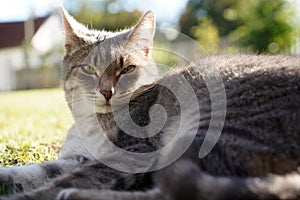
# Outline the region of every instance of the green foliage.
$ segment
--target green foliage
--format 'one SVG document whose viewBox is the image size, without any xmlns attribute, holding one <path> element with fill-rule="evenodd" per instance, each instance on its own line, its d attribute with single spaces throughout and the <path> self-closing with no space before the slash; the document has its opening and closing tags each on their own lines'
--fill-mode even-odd
<svg viewBox="0 0 300 200">
<path fill-rule="evenodd" d="M 210 53 L 216 52 L 217 48 L 218 50 L 219 37 L 218 32 L 218 28 L 213 24 L 212 20 L 208 18 L 204 18 L 204 19 L 200 21 L 198 26 L 193 26 L 191 29 L 191 31 L 195 38 L 200 44 L 204 49 Z"/>
<path fill-rule="evenodd" d="M 218 44 L 219 41 L 222 41 L 223 48 L 230 48 L 234 47 L 238 48 L 242 48 L 252 52 L 261 53 L 281 53 L 290 54 L 291 48 L 295 43 L 296 33 L 299 29 L 299 24 L 294 23 L 295 19 L 295 9 L 290 0 L 242 0 L 238 1 L 234 0 L 190 0 L 183 15 L 181 16 L 180 25 L 182 32 L 187 34 L 196 39 L 209 51 L 215 51 L 215 45 L 207 45 L 208 41 L 205 41 L 204 37 L 208 37 L 210 41 L 209 44 Z M 213 36 L 217 32 L 219 37 Z M 198 36 L 201 32 L 201 37 Z"/>
<path fill-rule="evenodd" d="M 89 28 L 99 29 L 114 30 L 119 30 L 132 25 L 138 20 L 141 15 L 140 11 L 127 12 L 120 9 L 113 9 L 114 5 L 114 1 L 110 0 L 88 2 L 81 0 L 77 10 L 71 13 L 77 20 L 84 24 L 89 25 Z"/>
<path fill-rule="evenodd" d="M 185 11 L 181 16 L 179 20 L 180 27 L 181 33 L 185 34 L 195 39 L 194 35 L 191 30 L 194 27 L 198 25 L 198 18 L 201 18 L 196 16 L 197 11 L 194 8 L 191 1 L 187 4 Z M 201 7 L 199 6 L 200 7 L 195 7 L 198 9 Z"/>
<path fill-rule="evenodd" d="M 273 1 L 265 0 L 241 0 L 237 5 L 236 10 L 239 10 L 238 14 L 241 21 L 242 21 L 242 25 L 237 28 L 236 30 L 231 33 L 231 39 L 236 42 L 241 46 L 246 47 L 250 49 L 259 53 L 265 53 L 263 52 L 274 53 L 288 53 L 294 41 L 292 20 L 289 16 L 293 15 L 293 10 L 290 3 L 286 1 L 280 0 L 271 0 Z M 243 7 L 247 4 L 247 8 Z"/>
<path fill-rule="evenodd" d="M 218 32 L 220 36 L 225 36 L 241 24 L 237 18 L 233 19 L 228 19 L 226 16 L 226 10 L 230 8 L 235 5 L 239 1 L 233 0 L 189 0 L 185 11 L 182 15 L 179 22 L 180 22 L 181 32 L 195 38 L 195 37 L 191 30 L 195 26 L 199 26 L 203 20 L 208 20 L 206 19 L 212 20 L 211 23 L 218 28 Z"/>
<path fill-rule="evenodd" d="M 64 96 L 61 89 L 49 89 L 45 90 L 21 91 L 0 94 L 0 156 L 0 166 L 21 165 L 32 163 L 37 163 L 53 159 L 57 157 L 61 142 L 62 142 L 66 135 L 68 129 L 72 123 L 72 118 L 65 102 Z"/>
</svg>

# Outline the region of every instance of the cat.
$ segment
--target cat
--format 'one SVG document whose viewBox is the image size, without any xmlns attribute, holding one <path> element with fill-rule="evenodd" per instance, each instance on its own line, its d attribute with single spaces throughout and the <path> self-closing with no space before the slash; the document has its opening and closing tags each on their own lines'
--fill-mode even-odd
<svg viewBox="0 0 300 200">
<path fill-rule="evenodd" d="M 66 53 L 63 64 L 63 77 L 65 96 L 76 123 L 70 128 L 61 150 L 59 159 L 48 163 L 30 165 L 22 167 L 4 168 L 0 170 L 0 190 L 2 194 L 13 194 L 0 199 L 124 199 L 268 199 L 300 199 L 300 177 L 299 173 L 300 157 L 298 153 L 300 149 L 299 107 L 300 99 L 300 59 L 296 57 L 256 55 L 235 55 L 209 56 L 172 70 L 163 77 L 159 77 L 157 68 L 151 56 L 155 31 L 155 17 L 152 11 L 146 12 L 133 28 L 117 32 L 90 30 L 76 21 L 62 8 L 62 16 L 66 37 L 65 49 Z M 220 137 L 211 152 L 203 158 L 199 160 L 198 152 L 205 140 L 211 119 L 216 116 L 215 128 L 223 123 L 222 112 L 224 102 L 226 106 L 226 119 Z M 165 159 L 171 157 L 187 141 L 193 142 L 180 158 L 163 169 L 153 170 Z M 143 154 L 147 159 L 132 160 L 128 157 L 115 157 L 113 145 L 107 145 L 107 139 L 128 152 Z M 169 150 L 157 157 L 146 157 L 150 153 L 161 149 L 169 143 L 178 129 L 181 136 Z M 212 97 L 223 97 L 223 88 L 215 87 L 211 90 L 206 80 L 216 80 L 213 75 L 217 70 L 226 92 L 226 99 L 222 98 L 213 99 Z M 131 131 L 148 137 L 136 137 L 128 135 L 124 130 L 128 122 L 127 110 L 136 126 Z M 157 135 L 152 135 L 151 130 L 157 128 L 153 124 L 160 126 L 160 122 L 155 122 L 156 111 L 161 116 L 167 117 Z M 114 169 L 125 163 L 126 159 L 133 164 L 122 170 Z M 187 92 L 191 89 L 194 93 L 197 105 L 193 104 L 193 95 Z M 182 87 L 181 80 L 186 80 L 190 87 Z M 158 108 L 153 108 L 158 104 L 165 108 L 165 113 Z M 147 164 L 151 170 L 142 172 Z M 195 128 L 197 134 L 194 138 L 191 133 Z M 185 103 L 180 105 L 181 97 Z M 198 106 L 201 114 L 196 112 Z M 136 169 L 136 173 L 129 172 Z"/>
</svg>

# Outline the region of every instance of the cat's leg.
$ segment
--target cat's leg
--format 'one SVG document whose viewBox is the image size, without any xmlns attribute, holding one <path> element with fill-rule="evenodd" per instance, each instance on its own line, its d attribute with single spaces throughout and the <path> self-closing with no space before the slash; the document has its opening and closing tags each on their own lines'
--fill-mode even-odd
<svg viewBox="0 0 300 200">
<path fill-rule="evenodd" d="M 212 176 L 200 170 L 198 166 L 189 160 L 181 160 L 161 171 L 157 176 L 156 180 L 161 192 L 166 200 L 185 200 L 183 199 L 196 200 L 200 199 L 207 200 L 247 199 L 267 200 L 270 199 L 286 199 L 293 200 L 300 199 L 300 174 L 295 172 L 285 175 L 272 175 L 264 177 L 251 177 L 247 178 L 227 177 L 220 177 Z"/>
<path fill-rule="evenodd" d="M 19 166 L 0 168 L 0 195 L 4 195 L 16 193 L 25 191 L 29 191 L 35 188 L 37 188 L 43 185 L 47 182 L 56 177 L 62 174 L 71 171 L 82 164 L 87 160 L 84 158 L 79 156 L 75 156 L 67 159 L 60 159 L 40 164 L 31 164 L 24 166 Z"/>
<path fill-rule="evenodd" d="M 159 189 L 157 188 L 151 190 L 145 191 L 131 191 L 133 192 L 125 191 L 101 190 L 90 190 L 70 189 L 62 190 L 57 197 L 57 200 L 83 200 L 81 199 L 90 200 L 163 200 L 163 198 Z"/>
<path fill-rule="evenodd" d="M 127 190 L 131 188 L 131 187 L 135 187 L 137 183 L 141 183 L 141 188 L 146 182 L 150 178 L 143 174 L 133 174 L 121 172 L 113 169 L 109 168 L 103 164 L 97 161 L 89 161 L 89 162 L 67 174 L 64 174 L 54 179 L 50 182 L 38 188 L 31 191 L 17 194 L 5 199 L 16 200 L 51 200 L 55 199 L 58 193 L 63 190 L 69 188 L 110 190 L 118 189 Z"/>
</svg>

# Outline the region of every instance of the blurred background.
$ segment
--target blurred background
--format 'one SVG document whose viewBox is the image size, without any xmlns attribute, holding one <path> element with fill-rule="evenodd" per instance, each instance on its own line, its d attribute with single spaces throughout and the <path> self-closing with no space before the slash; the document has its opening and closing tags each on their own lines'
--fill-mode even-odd
<svg viewBox="0 0 300 200">
<path fill-rule="evenodd" d="M 294 0 L 174 0 L 145 0 L 141 1 L 135 0 L 45 0 L 1 0 L 0 15 L 0 92 L 25 89 L 58 87 L 60 83 L 61 64 L 64 52 L 63 46 L 64 40 L 63 28 L 60 20 L 59 5 L 61 4 L 80 22 L 96 29 L 118 30 L 133 25 L 145 10 L 151 9 L 155 11 L 157 16 L 157 26 L 174 29 L 196 40 L 209 54 L 230 53 L 282 54 L 291 55 L 300 55 L 300 36 L 299 32 L 300 22 L 300 1 Z M 162 56 L 155 53 L 154 58 L 159 62 L 168 65 L 174 64 L 172 56 Z M 171 44 L 178 39 L 176 34 L 166 34 L 164 40 L 167 44 Z M 189 50 L 187 45 L 186 50 Z"/>
</svg>

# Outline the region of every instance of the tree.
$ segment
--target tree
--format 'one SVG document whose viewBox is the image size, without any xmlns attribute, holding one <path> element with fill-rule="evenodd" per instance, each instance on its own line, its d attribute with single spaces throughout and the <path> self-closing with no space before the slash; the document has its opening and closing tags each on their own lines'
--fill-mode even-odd
<svg viewBox="0 0 300 200">
<path fill-rule="evenodd" d="M 185 12 L 182 15 L 179 22 L 182 32 L 192 37 L 194 37 L 193 33 L 190 31 L 192 27 L 201 24 L 201 21 L 204 20 L 211 19 L 213 24 L 218 27 L 218 31 L 221 37 L 222 36 L 226 35 L 237 27 L 241 23 L 238 19 L 233 17 L 229 19 L 226 13 L 227 10 L 235 5 L 238 2 L 235 0 L 190 0 L 187 4 Z"/>
<path fill-rule="evenodd" d="M 238 5 L 236 9 L 240 9 L 239 16 L 240 20 L 242 21 L 242 25 L 236 28 L 236 30 L 230 33 L 231 39 L 239 44 L 240 46 L 248 48 L 256 52 L 261 53 L 267 52 L 270 53 L 289 53 L 290 49 L 294 42 L 294 31 L 291 16 L 295 13 L 291 5 L 288 1 L 282 0 L 271 0 L 273 1 L 265 0 L 240 0 Z M 250 5 L 247 9 L 243 8 L 246 2 Z"/>
<path fill-rule="evenodd" d="M 288 0 L 231 0 L 190 0 L 187 5 L 185 11 L 181 17 L 180 22 L 181 31 L 199 41 L 205 48 L 205 42 L 208 42 L 204 38 L 217 32 L 219 37 L 210 37 L 210 39 L 215 38 L 214 41 L 210 41 L 211 44 L 214 43 L 216 44 L 211 46 L 217 46 L 220 37 L 232 46 L 239 47 L 259 53 L 289 53 L 290 49 L 294 42 L 295 37 L 294 35 L 296 26 L 293 23 L 294 9 Z M 201 32 L 209 31 L 206 34 L 198 35 Z"/>
</svg>

